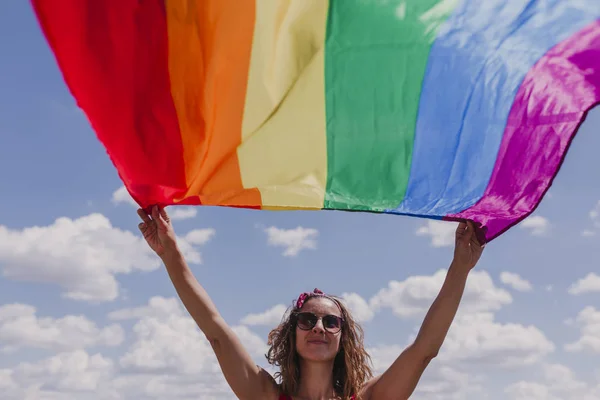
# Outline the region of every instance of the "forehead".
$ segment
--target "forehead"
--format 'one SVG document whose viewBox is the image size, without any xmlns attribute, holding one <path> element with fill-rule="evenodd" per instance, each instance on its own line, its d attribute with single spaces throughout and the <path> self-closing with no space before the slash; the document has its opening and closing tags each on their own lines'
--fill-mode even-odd
<svg viewBox="0 0 600 400">
<path fill-rule="evenodd" d="M 318 315 L 325 315 L 330 314 L 338 316 L 342 316 L 340 310 L 336 303 L 332 300 L 327 298 L 321 297 L 313 297 L 306 301 L 306 302 L 302 308 L 302 311 L 312 312 Z"/>
</svg>

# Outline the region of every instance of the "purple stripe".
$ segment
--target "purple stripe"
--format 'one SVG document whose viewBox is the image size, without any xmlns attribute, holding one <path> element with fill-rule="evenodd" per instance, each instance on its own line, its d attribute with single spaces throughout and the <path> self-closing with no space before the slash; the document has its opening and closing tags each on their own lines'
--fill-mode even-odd
<svg viewBox="0 0 600 400">
<path fill-rule="evenodd" d="M 459 213 L 449 215 L 444 219 L 451 220 L 470 219 L 483 227 L 488 242 L 531 214 L 539 204 L 559 170 L 571 142 L 590 109 L 600 102 L 600 20 L 593 23 L 553 48 L 537 62 L 527 75 L 515 98 L 508 120 L 492 175 L 483 197 L 473 206 Z"/>
</svg>

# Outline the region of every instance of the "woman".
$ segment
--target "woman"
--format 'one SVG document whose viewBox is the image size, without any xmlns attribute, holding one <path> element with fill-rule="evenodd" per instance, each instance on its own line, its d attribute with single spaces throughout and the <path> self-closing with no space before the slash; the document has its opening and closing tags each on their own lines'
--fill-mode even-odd
<svg viewBox="0 0 600 400">
<path fill-rule="evenodd" d="M 236 336 L 220 315 L 207 293 L 194 277 L 177 245 L 175 233 L 165 209 L 154 207 L 149 215 L 141 209 L 137 211 L 143 221 L 138 227 L 149 245 L 163 261 L 175 288 L 184 305 L 212 346 L 226 380 L 238 398 L 244 400 L 392 400 L 409 399 L 427 365 L 438 354 L 460 303 L 469 271 L 476 265 L 484 249 L 477 240 L 473 224 L 461 222 L 457 228 L 454 257 L 441 290 L 428 312 L 415 341 L 401 353 L 391 366 L 381 375 L 373 377 L 368 364 L 369 358 L 363 346 L 362 330 L 339 299 L 317 290 L 301 294 L 284 321 L 269 334 L 269 350 L 267 356 L 270 363 L 280 367 L 279 384 L 268 372 L 256 365 Z"/>
</svg>

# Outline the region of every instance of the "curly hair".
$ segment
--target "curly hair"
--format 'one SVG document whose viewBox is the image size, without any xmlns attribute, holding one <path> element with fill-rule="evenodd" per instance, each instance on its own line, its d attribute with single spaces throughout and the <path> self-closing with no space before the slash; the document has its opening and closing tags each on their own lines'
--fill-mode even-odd
<svg viewBox="0 0 600 400">
<path fill-rule="evenodd" d="M 350 399 L 353 395 L 357 396 L 363 384 L 373 376 L 370 357 L 366 351 L 363 344 L 364 332 L 362 328 L 353 318 L 351 314 L 340 298 L 326 294 L 325 297 L 335 302 L 341 310 L 344 321 L 340 343 L 340 349 L 334 361 L 333 372 L 333 386 L 337 394 L 343 399 Z M 300 370 L 299 357 L 296 351 L 296 327 L 295 314 L 302 305 L 289 307 L 280 324 L 268 334 L 269 349 L 266 355 L 269 364 L 279 367 L 280 371 L 275 374 L 275 378 L 280 381 L 280 385 L 284 394 L 293 395 L 299 390 L 300 376 Z M 307 296 L 306 301 L 319 295 L 311 293 Z"/>
</svg>

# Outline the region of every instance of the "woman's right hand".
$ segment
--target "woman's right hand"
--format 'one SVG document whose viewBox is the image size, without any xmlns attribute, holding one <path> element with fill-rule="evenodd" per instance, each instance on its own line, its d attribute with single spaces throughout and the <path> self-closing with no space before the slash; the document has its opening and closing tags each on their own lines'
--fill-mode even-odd
<svg viewBox="0 0 600 400">
<path fill-rule="evenodd" d="M 170 218 L 164 209 L 157 206 L 153 206 L 149 215 L 144 209 L 138 209 L 137 212 L 143 222 L 137 226 L 151 249 L 156 252 L 157 255 L 162 258 L 170 254 L 175 254 L 178 250 L 176 236 L 172 226 Z"/>
</svg>

